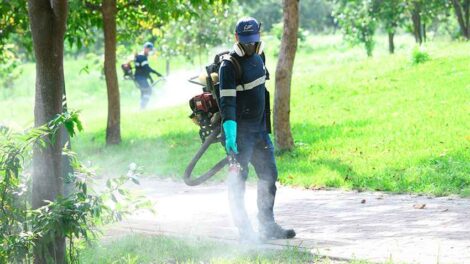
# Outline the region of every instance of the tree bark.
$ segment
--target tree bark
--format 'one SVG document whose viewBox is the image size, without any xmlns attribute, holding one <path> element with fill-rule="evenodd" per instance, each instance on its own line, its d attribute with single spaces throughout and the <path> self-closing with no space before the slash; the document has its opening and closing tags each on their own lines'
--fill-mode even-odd
<svg viewBox="0 0 470 264">
<path fill-rule="evenodd" d="M 426 27 L 426 23 L 422 23 L 421 32 L 422 40 L 425 44 L 427 41 Z"/>
<path fill-rule="evenodd" d="M 461 33 L 463 37 L 465 37 L 468 41 L 470 38 L 470 26 L 469 22 L 470 14 L 469 10 L 470 8 L 470 0 L 466 0 L 461 4 L 459 0 L 454 0 L 450 1 L 452 2 L 454 9 L 460 28 Z"/>
<path fill-rule="evenodd" d="M 283 32 L 278 62 L 276 70 L 275 87 L 274 114 L 274 131 L 276 147 L 281 151 L 293 149 L 294 145 L 290 123 L 290 101 L 292 74 L 298 39 L 299 15 L 299 0 L 283 0 Z"/>
<path fill-rule="evenodd" d="M 106 143 L 109 145 L 117 144 L 121 143 L 120 122 L 120 97 L 117 74 L 116 67 L 116 15 L 117 11 L 116 0 L 103 0 L 103 4 L 101 10 L 102 11 L 105 49 L 104 53 L 105 55 L 104 68 L 107 88 L 108 104 L 108 114 L 106 134 Z"/>
<path fill-rule="evenodd" d="M 389 48 L 389 52 L 390 54 L 394 54 L 395 48 L 394 39 L 394 35 L 396 35 L 392 32 L 388 32 L 388 36 Z"/>
<path fill-rule="evenodd" d="M 34 114 L 36 127 L 43 125 L 62 112 L 62 96 L 65 88 L 64 79 L 63 60 L 64 38 L 68 8 L 66 0 L 28 0 L 28 7 L 36 64 L 36 78 Z M 35 209 L 45 205 L 45 200 L 55 201 L 56 197 L 63 194 L 62 163 L 62 134 L 58 133 L 54 141 L 50 141 L 44 148 L 34 146 L 33 157 L 32 206 Z M 50 236 L 46 235 L 36 244 L 34 263 L 47 263 L 51 259 L 56 263 L 65 263 L 65 237 L 56 237 L 53 242 L 46 239 Z"/>
<path fill-rule="evenodd" d="M 411 12 L 411 16 L 413 24 L 413 33 L 415 38 L 416 44 L 417 42 L 420 46 L 421 45 L 423 41 L 422 34 L 422 24 L 421 19 L 420 8 L 419 3 L 415 3 L 414 6 L 413 10 Z"/>
</svg>

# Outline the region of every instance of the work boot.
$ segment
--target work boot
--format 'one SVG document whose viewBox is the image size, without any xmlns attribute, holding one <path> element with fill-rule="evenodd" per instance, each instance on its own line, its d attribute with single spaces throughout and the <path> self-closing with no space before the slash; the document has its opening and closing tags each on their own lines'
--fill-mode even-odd
<svg viewBox="0 0 470 264">
<path fill-rule="evenodd" d="M 295 237 L 296 235 L 295 231 L 292 229 L 285 229 L 276 223 L 272 223 L 268 224 L 262 225 L 260 227 L 260 233 L 263 239 L 290 239 Z"/>
</svg>

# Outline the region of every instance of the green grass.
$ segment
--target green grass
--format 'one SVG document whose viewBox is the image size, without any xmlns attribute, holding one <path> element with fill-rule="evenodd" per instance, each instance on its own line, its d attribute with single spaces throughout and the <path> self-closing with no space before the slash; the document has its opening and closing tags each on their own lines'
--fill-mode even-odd
<svg viewBox="0 0 470 264">
<path fill-rule="evenodd" d="M 277 251 L 264 249 L 258 249 L 254 246 L 245 246 L 198 240 L 192 238 L 182 239 L 160 236 L 131 235 L 111 242 L 98 243 L 86 248 L 80 252 L 80 263 L 91 263 L 95 264 L 118 263 L 126 264 L 137 263 L 141 264 L 148 263 L 209 263 L 218 264 L 241 263 L 255 263 L 259 264 L 268 263 L 313 263 L 317 263 L 317 258 L 308 252 L 300 248 L 292 247 Z"/>
<path fill-rule="evenodd" d="M 409 36 L 397 38 L 397 54 L 392 56 L 386 53 L 386 39 L 381 38 L 374 58 L 367 58 L 362 48 L 352 48 L 341 42 L 338 36 L 314 36 L 300 46 L 295 65 L 291 103 L 291 121 L 296 147 L 292 152 L 278 154 L 277 158 L 281 183 L 313 188 L 322 186 L 402 192 L 470 195 L 470 53 L 470 43 L 432 42 L 425 48 L 431 59 L 420 64 L 412 64 L 412 51 L 414 47 Z M 86 131 L 73 140 L 73 147 L 83 159 L 97 166 L 99 174 L 123 174 L 131 161 L 142 167 L 145 175 L 180 178 L 187 164 L 200 145 L 196 126 L 188 119 L 189 107 L 185 106 L 139 112 L 137 108 L 139 93 L 130 82 L 121 82 L 123 143 L 119 146 L 106 147 L 104 137 L 107 107 L 104 80 L 95 73 L 79 73 L 88 61 L 68 59 L 65 65 L 69 104 L 71 108 L 81 109 Z M 32 110 L 34 83 L 33 65 L 26 65 L 23 74 L 14 91 L 2 91 L 0 99 L 3 110 L 0 114 L 0 122 L 19 128 L 31 125 L 33 119 Z M 200 165 L 199 172 L 224 156 L 221 147 L 214 147 Z M 268 68 L 275 72 L 274 48 L 268 45 Z M 268 87 L 272 92 L 274 86 L 271 80 Z"/>
</svg>

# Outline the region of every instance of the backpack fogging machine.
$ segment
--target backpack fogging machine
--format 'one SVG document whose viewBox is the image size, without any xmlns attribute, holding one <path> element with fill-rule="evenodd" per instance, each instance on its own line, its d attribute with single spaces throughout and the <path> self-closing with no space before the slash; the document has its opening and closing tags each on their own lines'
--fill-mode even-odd
<svg viewBox="0 0 470 264">
<path fill-rule="evenodd" d="M 215 143 L 221 143 L 223 146 L 222 137 L 221 118 L 219 104 L 219 84 L 218 71 L 224 58 L 231 59 L 228 51 L 215 55 L 214 62 L 206 67 L 206 72 L 198 76 L 191 78 L 188 82 L 202 86 L 203 93 L 194 97 L 189 100 L 189 105 L 192 111 L 190 117 L 199 127 L 199 136 L 202 142 L 201 146 L 188 165 L 184 173 L 184 182 L 190 186 L 196 186 L 206 181 L 213 176 L 227 165 L 229 165 L 229 171 L 232 172 L 241 168 L 232 153 L 222 159 L 206 172 L 199 176 L 193 177 L 192 174 L 193 170 L 201 158 L 210 146 Z"/>
</svg>

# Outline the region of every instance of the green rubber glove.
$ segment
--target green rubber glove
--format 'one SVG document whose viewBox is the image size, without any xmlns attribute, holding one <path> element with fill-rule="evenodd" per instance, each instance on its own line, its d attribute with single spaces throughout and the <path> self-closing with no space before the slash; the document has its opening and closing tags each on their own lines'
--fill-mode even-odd
<svg viewBox="0 0 470 264">
<path fill-rule="evenodd" d="M 225 145 L 227 153 L 229 153 L 232 151 L 236 154 L 238 154 L 237 143 L 236 145 L 237 131 L 237 123 L 232 120 L 228 120 L 223 123 L 223 126 L 225 134 Z"/>
</svg>

